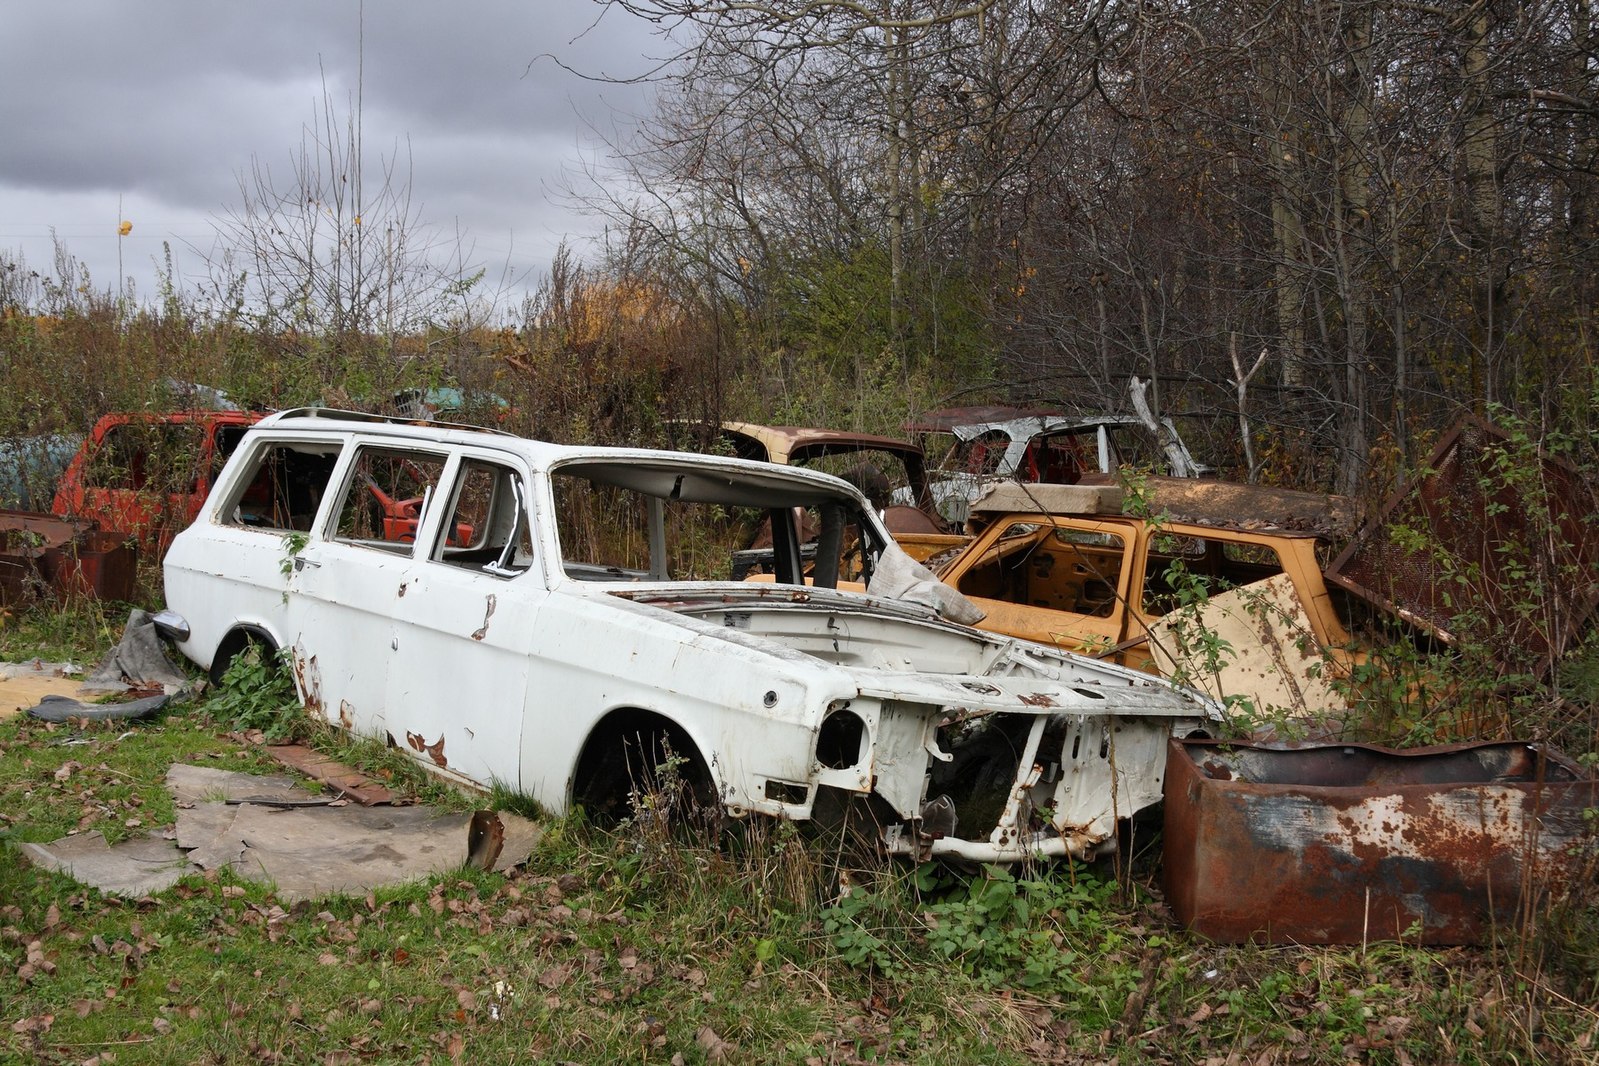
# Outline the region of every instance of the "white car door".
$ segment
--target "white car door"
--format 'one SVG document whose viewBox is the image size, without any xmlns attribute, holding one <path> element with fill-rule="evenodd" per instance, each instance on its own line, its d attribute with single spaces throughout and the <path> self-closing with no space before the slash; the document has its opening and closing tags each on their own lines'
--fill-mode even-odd
<svg viewBox="0 0 1599 1066">
<path fill-rule="evenodd" d="M 441 506 L 422 532 L 428 545 L 409 562 L 393 604 L 393 649 L 386 694 L 390 733 L 408 752 L 453 776 L 523 790 L 519 760 L 529 696 L 530 661 L 540 609 L 548 594 L 530 530 L 527 474 L 514 460 L 489 453 L 467 453 L 452 467 L 439 498 Z"/>
<path fill-rule="evenodd" d="M 296 675 L 308 708 L 359 734 L 403 742 L 388 722 L 387 681 L 397 652 L 395 611 L 416 544 L 416 534 L 434 497 L 448 457 L 446 452 L 375 442 L 358 442 L 341 468 L 337 498 L 292 560 L 287 599 L 288 630 L 294 645 Z"/>
</svg>

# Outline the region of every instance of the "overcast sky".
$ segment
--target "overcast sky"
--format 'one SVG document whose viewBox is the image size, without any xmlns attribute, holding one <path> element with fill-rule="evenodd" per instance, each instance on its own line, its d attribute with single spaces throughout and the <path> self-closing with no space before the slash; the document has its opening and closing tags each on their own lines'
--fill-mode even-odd
<svg viewBox="0 0 1599 1066">
<path fill-rule="evenodd" d="M 440 4 L 366 2 L 363 28 L 358 0 L 277 0 L 253 3 L 48 0 L 5 4 L 0 19 L 0 249 L 43 273 L 52 265 L 51 231 L 88 268 L 97 290 L 117 286 L 120 218 L 133 224 L 120 244 L 122 272 L 150 297 L 163 241 L 171 242 L 181 276 L 202 275 L 213 243 L 212 221 L 240 203 L 240 178 L 256 159 L 284 175 L 319 109 L 324 78 L 341 115 L 361 83 L 368 184 L 379 156 L 409 150 L 413 207 L 442 234 L 463 230 L 492 279 L 508 262 L 513 272 L 543 273 L 562 237 L 590 238 L 601 224 L 560 202 L 561 177 L 604 152 L 600 139 L 648 108 L 643 89 L 587 82 L 538 55 L 548 52 L 581 71 L 626 76 L 642 73 L 653 44 L 647 26 L 582 0 L 449 0 Z"/>
</svg>

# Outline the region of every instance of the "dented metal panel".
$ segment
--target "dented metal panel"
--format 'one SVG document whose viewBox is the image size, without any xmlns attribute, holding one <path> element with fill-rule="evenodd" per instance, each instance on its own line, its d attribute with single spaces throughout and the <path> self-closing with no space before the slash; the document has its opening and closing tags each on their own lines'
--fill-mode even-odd
<svg viewBox="0 0 1599 1066">
<path fill-rule="evenodd" d="M 1544 669 L 1565 651 L 1599 601 L 1599 545 L 1591 531 L 1592 516 L 1599 511 L 1599 492 L 1575 470 L 1545 455 L 1533 470 L 1518 460 L 1511 437 L 1480 419 L 1468 416 L 1443 438 L 1426 464 L 1427 475 L 1389 499 L 1377 522 L 1343 552 L 1326 571 L 1328 579 L 1384 609 L 1394 611 L 1452 643 L 1468 625 L 1503 660 Z M 1402 527 L 1418 535 L 1395 537 Z M 1537 600 L 1539 610 L 1526 610 L 1529 600 Z"/>
<path fill-rule="evenodd" d="M 1164 880 L 1169 903 L 1180 922 L 1217 941 L 1333 944 L 1388 939 L 1430 944 L 1480 943 L 1498 929 L 1513 929 L 1550 892 L 1558 892 L 1577 868 L 1581 851 L 1594 845 L 1583 812 L 1599 804 L 1599 784 L 1571 760 L 1545 747 L 1517 742 L 1469 744 L 1400 751 L 1365 745 L 1331 745 L 1284 749 L 1194 740 L 1171 741 L 1165 789 Z"/>
<path fill-rule="evenodd" d="M 1177 677 L 1215 697 L 1248 701 L 1249 708 L 1258 715 L 1300 718 L 1349 708 L 1348 671 L 1319 642 L 1310 615 L 1290 575 L 1285 573 L 1216 595 L 1183 610 L 1172 612 L 1151 623 L 1149 646 L 1162 675 Z"/>
</svg>

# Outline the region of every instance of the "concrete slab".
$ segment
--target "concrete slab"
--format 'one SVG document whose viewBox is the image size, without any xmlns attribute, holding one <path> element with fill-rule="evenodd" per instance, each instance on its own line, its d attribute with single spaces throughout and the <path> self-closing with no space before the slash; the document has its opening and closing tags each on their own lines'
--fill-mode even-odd
<svg viewBox="0 0 1599 1066">
<path fill-rule="evenodd" d="M 19 846 L 25 857 L 42 868 L 63 872 L 108 894 L 133 897 L 155 894 L 169 887 L 185 874 L 196 870 L 175 843 L 153 834 L 131 839 L 110 847 L 100 832 L 94 831 L 59 839 L 47 845 L 24 843 Z"/>
<path fill-rule="evenodd" d="M 173 839 L 137 838 L 109 848 L 99 832 L 66 837 L 46 845 L 24 844 L 23 853 L 38 865 L 65 872 L 107 893 L 139 896 L 163 890 L 187 872 L 230 869 L 239 877 L 273 884 L 280 899 L 291 901 L 340 894 L 358 894 L 463 867 L 468 862 L 474 820 L 479 842 L 486 836 L 504 840 L 491 868 L 502 872 L 527 860 L 543 831 L 538 823 L 506 812 L 446 813 L 427 807 L 364 807 L 308 791 L 286 776 L 259 775 L 181 764 L 169 768 L 167 783 L 179 805 Z"/>
</svg>

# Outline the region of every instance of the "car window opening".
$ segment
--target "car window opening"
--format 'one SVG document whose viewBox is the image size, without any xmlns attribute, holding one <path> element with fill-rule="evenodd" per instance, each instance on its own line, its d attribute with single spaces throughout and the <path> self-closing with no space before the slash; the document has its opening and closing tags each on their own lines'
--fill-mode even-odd
<svg viewBox="0 0 1599 1066">
<path fill-rule="evenodd" d="M 613 466 L 595 467 L 576 465 L 552 475 L 563 573 L 578 580 L 685 581 L 741 580 L 752 575 L 768 575 L 777 583 L 834 588 L 842 581 L 865 581 L 879 546 L 862 537 L 862 517 L 844 496 L 830 497 L 819 487 L 812 501 L 791 507 L 792 491 L 775 501 L 770 486 L 708 474 L 673 472 L 655 479 L 649 471 Z M 723 546 L 731 542 L 751 547 L 729 553 Z"/>
</svg>

